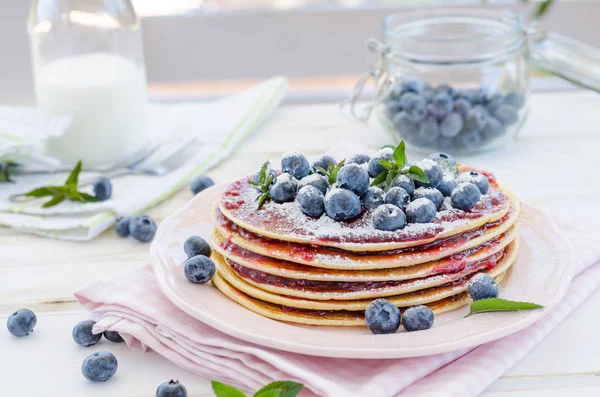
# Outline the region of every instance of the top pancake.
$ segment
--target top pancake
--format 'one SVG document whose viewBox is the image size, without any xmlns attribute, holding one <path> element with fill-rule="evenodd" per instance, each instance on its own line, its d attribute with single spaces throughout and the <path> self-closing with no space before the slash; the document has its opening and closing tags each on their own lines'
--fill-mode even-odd
<svg viewBox="0 0 600 397">
<path fill-rule="evenodd" d="M 302 213 L 297 202 L 280 203 L 266 202 L 261 209 L 257 210 L 256 198 L 258 191 L 248 183 L 248 178 L 244 178 L 231 184 L 221 197 L 218 205 L 221 212 L 225 217 L 242 228 L 265 237 L 282 241 L 332 247 L 350 251 L 364 251 L 373 252 L 399 249 L 427 244 L 442 238 L 453 236 L 503 218 L 511 207 L 518 208 L 518 201 L 513 194 L 490 177 L 490 188 L 473 209 L 465 212 L 451 207 L 450 200 L 446 197 L 443 208 L 437 213 L 434 222 L 426 224 L 409 224 L 403 229 L 392 232 L 373 229 L 371 221 L 372 211 L 363 211 L 358 218 L 350 222 L 341 222 L 333 220 L 325 214 L 319 218 L 311 218 Z M 462 166 L 462 171 L 468 170 Z"/>
</svg>

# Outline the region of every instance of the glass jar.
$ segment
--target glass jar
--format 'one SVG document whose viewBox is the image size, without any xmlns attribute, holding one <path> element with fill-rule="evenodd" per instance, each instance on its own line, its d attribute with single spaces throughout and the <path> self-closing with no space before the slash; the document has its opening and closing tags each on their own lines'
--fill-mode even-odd
<svg viewBox="0 0 600 397">
<path fill-rule="evenodd" d="M 73 123 L 65 134 L 49 142 L 47 149 L 49 154 L 61 160 L 67 166 L 82 160 L 86 169 L 117 163 L 137 152 L 148 143 L 149 135 L 145 71 L 140 23 L 130 0 L 34 0 L 31 7 L 28 28 L 31 42 L 35 89 L 38 108 L 48 114 L 64 114 L 73 116 Z"/>
</svg>

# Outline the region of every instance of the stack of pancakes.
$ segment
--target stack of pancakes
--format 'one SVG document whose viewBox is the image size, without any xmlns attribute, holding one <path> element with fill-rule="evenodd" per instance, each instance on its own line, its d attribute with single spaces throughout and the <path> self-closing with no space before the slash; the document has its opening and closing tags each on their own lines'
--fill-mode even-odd
<svg viewBox="0 0 600 397">
<path fill-rule="evenodd" d="M 371 224 L 371 211 L 365 211 L 353 222 L 337 222 L 324 215 L 317 219 L 302 214 L 296 201 L 282 204 L 268 202 L 258 211 L 256 202 L 257 190 L 242 179 L 230 185 L 221 197 L 214 211 L 214 230 L 211 237 L 217 272 L 212 282 L 228 297 L 250 310 L 272 319 L 303 324 L 346 326 L 365 325 L 364 311 L 369 303 L 376 298 L 385 298 L 401 308 L 424 304 L 437 313 L 455 309 L 469 303 L 467 283 L 477 273 L 487 273 L 500 282 L 516 258 L 519 242 L 517 225 L 520 209 L 519 201 L 487 172 L 491 188 L 471 211 L 452 209 L 448 197 L 432 224 L 408 224 L 404 229 L 392 232 L 375 230 Z"/>
</svg>

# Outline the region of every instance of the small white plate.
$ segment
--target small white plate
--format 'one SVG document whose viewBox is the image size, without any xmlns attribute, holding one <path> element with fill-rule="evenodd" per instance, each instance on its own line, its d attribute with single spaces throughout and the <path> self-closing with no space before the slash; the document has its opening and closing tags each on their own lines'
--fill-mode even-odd
<svg viewBox="0 0 600 397">
<path fill-rule="evenodd" d="M 467 307 L 437 316 L 433 327 L 429 330 L 409 333 L 401 331 L 391 335 L 372 335 L 366 327 L 329 327 L 303 326 L 271 320 L 248 310 L 223 295 L 212 285 L 197 285 L 186 281 L 182 266 L 186 258 L 182 245 L 190 235 L 198 235 L 207 239 L 212 228 L 211 215 L 215 201 L 225 189 L 225 185 L 218 185 L 199 194 L 181 210 L 163 221 L 151 246 L 151 257 L 156 277 L 162 291 L 174 304 L 193 317 L 225 333 L 243 340 L 276 349 L 317 356 L 359 358 L 398 358 L 431 355 L 475 346 L 504 337 L 528 326 L 548 313 L 564 296 L 573 276 L 572 249 L 547 216 L 534 207 L 524 203 L 520 223 L 521 244 L 517 260 L 501 285 L 501 298 L 535 302 L 544 305 L 545 309 L 517 312 L 480 314 L 464 318 L 468 311 Z"/>
</svg>

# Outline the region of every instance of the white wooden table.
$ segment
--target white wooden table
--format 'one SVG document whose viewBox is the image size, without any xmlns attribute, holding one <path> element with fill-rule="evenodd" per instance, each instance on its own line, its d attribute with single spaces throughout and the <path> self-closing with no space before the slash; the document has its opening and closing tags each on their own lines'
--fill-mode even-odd
<svg viewBox="0 0 600 397">
<path fill-rule="evenodd" d="M 120 272 L 148 261 L 148 246 L 117 237 L 112 230 L 89 243 L 64 242 L 21 234 L 0 227 L 0 383 L 1 396 L 36 397 L 126 396 L 153 397 L 158 384 L 172 378 L 181 379 L 192 396 L 212 396 L 209 381 L 186 372 L 154 353 L 145 354 L 129 352 L 124 344 L 116 345 L 105 341 L 89 349 L 78 347 L 71 339 L 71 328 L 86 316 L 75 303 L 71 293 L 82 284 L 98 279 L 116 277 Z M 559 188 L 569 182 L 579 187 L 568 193 L 589 202 L 588 210 L 597 205 L 600 194 L 600 122 L 600 97 L 588 92 L 538 94 L 534 97 L 532 114 L 517 144 L 499 151 L 462 160 L 490 170 L 498 169 L 498 165 L 510 161 L 512 168 L 497 175 L 525 200 L 541 206 L 555 200 L 569 199 Z M 597 291 L 526 358 L 489 388 L 485 395 L 489 397 L 511 396 L 600 396 L 600 291 Z M 340 116 L 335 105 L 285 106 L 275 114 L 272 120 L 247 141 L 232 157 L 209 173 L 217 181 L 228 181 L 258 168 L 266 158 L 278 164 L 280 153 L 289 147 L 316 156 L 337 140 L 364 143 L 375 148 L 388 143 L 388 137 L 377 128 L 354 124 Z M 115 378 L 105 384 L 91 384 L 81 376 L 80 367 L 82 360 L 93 351 L 104 349 L 114 352 L 119 360 L 119 370 Z M 22 307 L 30 308 L 38 314 L 38 324 L 34 333 L 27 338 L 14 338 L 4 328 L 5 319 L 12 311 Z M 191 193 L 186 189 L 148 213 L 159 222 L 190 199 Z M 554 174 L 543 173 L 547 167 L 552 167 Z"/>
</svg>

